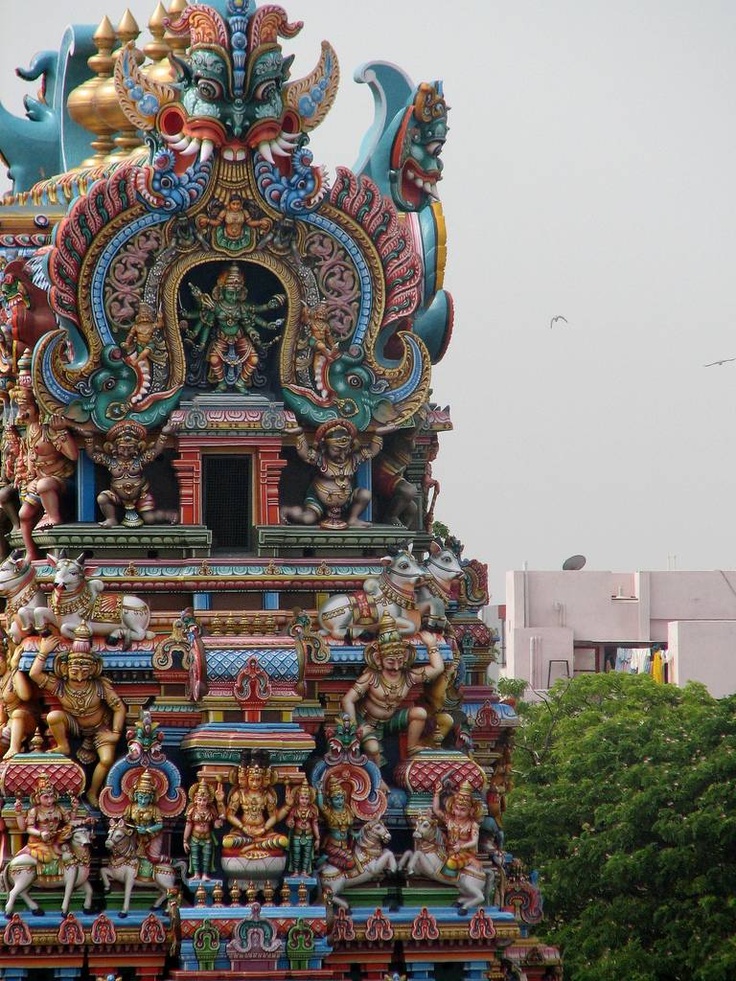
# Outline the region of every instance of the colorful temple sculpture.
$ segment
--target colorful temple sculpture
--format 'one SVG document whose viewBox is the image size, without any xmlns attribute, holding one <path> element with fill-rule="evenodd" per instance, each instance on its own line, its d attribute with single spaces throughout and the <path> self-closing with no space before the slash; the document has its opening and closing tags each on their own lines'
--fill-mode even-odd
<svg viewBox="0 0 736 981">
<path fill-rule="evenodd" d="M 129 12 L 118 24 L 68 28 L 58 52 L 43 52 L 21 76 L 41 86 L 19 119 L 0 106 L 0 149 L 14 185 L 0 207 L 0 397 L 2 401 L 0 730 L 1 879 L 0 976 L 7 981 L 95 978 L 146 981 L 276 977 L 327 981 L 552 979 L 560 977 L 559 955 L 533 937 L 542 904 L 536 884 L 506 849 L 502 825 L 517 713 L 485 685 L 494 639 L 478 614 L 487 600 L 486 569 L 451 538 L 432 535 L 438 484 L 431 467 L 451 417 L 430 399 L 431 372 L 450 342 L 454 307 L 443 287 L 446 242 L 438 191 L 448 116 L 441 82 L 414 84 L 395 66 L 377 62 L 361 69 L 377 107 L 355 172 L 340 167 L 331 181 L 309 148 L 310 135 L 330 110 L 339 83 L 338 56 L 327 41 L 309 73 L 298 73 L 287 44 L 301 28 L 280 6 L 225 0 L 210 5 L 175 1 L 152 12 L 147 43 Z"/>
</svg>

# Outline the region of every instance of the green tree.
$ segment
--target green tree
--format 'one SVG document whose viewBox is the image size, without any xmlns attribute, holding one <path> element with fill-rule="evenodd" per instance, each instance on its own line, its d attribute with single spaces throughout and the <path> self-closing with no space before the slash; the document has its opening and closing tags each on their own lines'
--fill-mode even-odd
<svg viewBox="0 0 736 981">
<path fill-rule="evenodd" d="M 543 703 L 527 707 L 514 754 L 515 783 L 505 818 L 506 841 L 515 855 L 540 872 L 546 917 L 546 938 L 563 949 L 567 979 L 582 981 L 730 981 L 736 977 L 736 697 L 716 701 L 702 685 L 690 684 L 684 689 L 654 683 L 650 677 L 613 672 L 557 683 Z"/>
</svg>

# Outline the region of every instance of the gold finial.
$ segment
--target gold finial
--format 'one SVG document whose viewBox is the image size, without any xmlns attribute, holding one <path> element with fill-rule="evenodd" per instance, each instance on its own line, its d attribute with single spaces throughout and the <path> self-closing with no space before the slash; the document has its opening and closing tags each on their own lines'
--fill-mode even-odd
<svg viewBox="0 0 736 981">
<path fill-rule="evenodd" d="M 93 41 L 98 51 L 88 59 L 87 64 L 96 76 L 87 80 L 71 92 L 67 101 L 67 110 L 74 121 L 95 136 L 90 145 L 96 153 L 82 162 L 79 169 L 97 166 L 103 162 L 114 147 L 112 135 L 118 127 L 113 125 L 100 114 L 97 102 L 100 89 L 108 79 L 111 84 L 114 61 L 112 51 L 117 39 L 114 28 L 108 17 L 104 16 L 93 36 Z"/>
<path fill-rule="evenodd" d="M 172 49 L 170 45 L 165 38 L 165 22 L 169 15 L 161 2 L 159 2 L 148 23 L 148 29 L 153 39 L 144 46 L 143 50 L 150 63 L 143 67 L 142 72 L 148 77 L 160 82 L 169 83 L 175 81 L 176 71 L 169 61 L 168 56 Z"/>
<path fill-rule="evenodd" d="M 140 34 L 140 29 L 131 11 L 127 7 L 120 21 L 116 30 L 116 35 L 123 47 L 129 41 L 136 41 Z"/>
<path fill-rule="evenodd" d="M 173 54 L 183 56 L 189 46 L 190 40 L 190 35 L 188 32 L 184 34 L 175 34 L 167 30 L 164 36 L 165 40 L 170 46 Z M 168 20 L 174 22 L 179 19 L 181 15 L 188 5 L 187 0 L 172 0 L 168 13 Z"/>
</svg>

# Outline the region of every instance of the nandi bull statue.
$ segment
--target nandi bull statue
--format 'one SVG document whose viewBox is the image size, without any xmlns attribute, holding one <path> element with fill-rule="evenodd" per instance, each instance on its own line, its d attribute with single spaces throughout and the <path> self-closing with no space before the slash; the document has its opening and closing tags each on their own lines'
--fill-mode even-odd
<svg viewBox="0 0 736 981">
<path fill-rule="evenodd" d="M 35 630 L 36 610 L 42 619 L 48 619 L 48 611 L 46 607 L 46 600 L 37 577 L 35 568 L 22 549 L 16 549 L 0 563 L 0 596 L 6 600 L 5 613 L 6 632 L 14 644 L 18 644 L 23 637 Z"/>
<path fill-rule="evenodd" d="M 416 632 L 420 624 L 420 618 L 416 608 L 415 596 L 417 587 L 426 579 L 426 571 L 407 548 L 394 555 L 382 558 L 383 571 L 377 577 L 369 577 L 364 581 L 363 590 L 353 594 L 338 594 L 328 598 L 318 612 L 318 619 L 323 633 L 336 640 L 354 640 L 364 632 L 375 634 L 378 630 L 381 618 L 386 613 L 392 616 L 400 633 L 409 636 Z"/>
<path fill-rule="evenodd" d="M 106 636 L 112 642 L 121 642 L 126 649 L 133 642 L 152 638 L 154 634 L 147 630 L 150 617 L 149 607 L 143 600 L 135 596 L 104 592 L 104 582 L 97 578 L 88 578 L 85 568 L 87 553 L 83 552 L 75 559 L 70 559 L 63 552 L 57 557 L 49 553 L 48 560 L 55 569 L 48 611 L 36 610 L 35 627 L 40 629 L 51 624 L 66 638 L 72 639 L 76 628 L 85 621 L 93 636 Z"/>
<path fill-rule="evenodd" d="M 451 598 L 454 583 L 463 577 L 463 570 L 457 555 L 452 549 L 441 544 L 436 539 L 430 543 L 429 554 L 422 567 L 425 573 L 425 577 L 416 590 L 416 605 L 422 617 L 422 622 L 430 631 L 443 632 L 447 624 L 446 610 Z"/>
</svg>

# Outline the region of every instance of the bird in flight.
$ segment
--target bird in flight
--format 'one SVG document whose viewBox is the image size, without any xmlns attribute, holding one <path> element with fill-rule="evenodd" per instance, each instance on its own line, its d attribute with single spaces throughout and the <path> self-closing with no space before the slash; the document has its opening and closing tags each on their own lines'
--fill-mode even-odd
<svg viewBox="0 0 736 981">
<path fill-rule="evenodd" d="M 722 365 L 726 363 L 736 361 L 736 357 L 733 357 L 712 362 L 704 365 L 706 367 L 717 365 Z"/>
<path fill-rule="evenodd" d="M 553 328 L 554 324 L 558 321 L 562 321 L 567 324 L 568 322 L 565 317 L 561 315 L 557 315 L 552 317 L 550 321 L 550 328 Z"/>
</svg>

